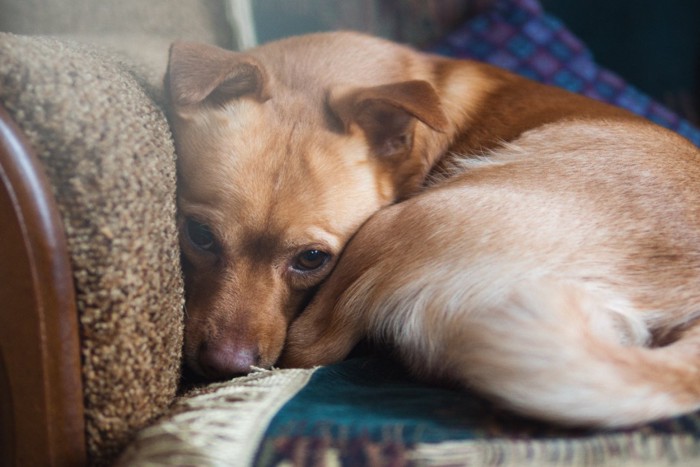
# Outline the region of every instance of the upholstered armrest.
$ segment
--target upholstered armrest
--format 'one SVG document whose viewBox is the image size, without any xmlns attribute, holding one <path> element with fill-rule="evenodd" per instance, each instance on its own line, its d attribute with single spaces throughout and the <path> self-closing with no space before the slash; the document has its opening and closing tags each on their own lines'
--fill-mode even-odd
<svg viewBox="0 0 700 467">
<path fill-rule="evenodd" d="M 166 409 L 176 394 L 180 371 L 183 295 L 175 221 L 175 156 L 166 119 L 157 102 L 157 92 L 130 65 L 82 45 L 48 38 L 0 34 L 0 103 L 5 109 L 2 130 L 0 169 L 0 387 L 1 460 L 29 465 L 76 464 L 87 458 L 91 464 L 104 464 L 113 458 L 134 435 Z"/>
</svg>

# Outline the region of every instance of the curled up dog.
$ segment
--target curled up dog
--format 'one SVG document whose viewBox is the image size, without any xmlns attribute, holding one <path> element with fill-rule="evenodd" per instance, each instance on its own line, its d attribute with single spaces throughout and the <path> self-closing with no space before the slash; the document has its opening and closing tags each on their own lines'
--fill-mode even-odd
<svg viewBox="0 0 700 467">
<path fill-rule="evenodd" d="M 391 344 L 413 372 L 424 378 L 447 378 L 474 389 L 523 414 L 569 425 L 621 426 L 683 413 L 700 407 L 700 151 L 685 139 L 625 111 L 522 78 L 487 65 L 432 56 L 383 40 L 352 33 L 329 33 L 286 39 L 241 54 L 192 43 L 172 46 L 167 84 L 173 109 L 172 120 L 179 157 L 181 234 L 187 290 L 186 359 L 195 370 L 210 377 L 225 377 L 249 371 L 250 366 L 313 366 L 341 360 L 365 335 Z"/>
</svg>

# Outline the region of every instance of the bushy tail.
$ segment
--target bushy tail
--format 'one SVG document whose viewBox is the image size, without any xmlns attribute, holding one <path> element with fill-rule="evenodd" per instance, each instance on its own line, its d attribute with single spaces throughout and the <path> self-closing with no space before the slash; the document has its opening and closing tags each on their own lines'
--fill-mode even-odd
<svg viewBox="0 0 700 467">
<path fill-rule="evenodd" d="M 613 427 L 638 424 L 656 419 L 674 416 L 700 408 L 700 331 L 689 330 L 678 342 L 666 347 L 649 348 L 637 343 L 624 344 L 625 339 L 633 341 L 648 332 L 635 313 L 633 318 L 617 311 L 605 309 L 606 301 L 592 299 L 590 294 L 569 286 L 549 282 L 545 285 L 529 284 L 521 287 L 500 303 L 485 309 L 478 304 L 451 316 L 463 321 L 457 325 L 453 319 L 442 320 L 447 323 L 440 333 L 446 340 L 440 355 L 444 371 L 523 414 L 563 424 Z"/>
</svg>

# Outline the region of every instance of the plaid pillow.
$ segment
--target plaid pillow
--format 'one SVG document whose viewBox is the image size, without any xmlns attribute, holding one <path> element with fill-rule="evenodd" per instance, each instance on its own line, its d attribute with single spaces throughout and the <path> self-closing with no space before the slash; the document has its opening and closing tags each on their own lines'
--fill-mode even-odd
<svg viewBox="0 0 700 467">
<path fill-rule="evenodd" d="M 591 51 L 556 18 L 544 12 L 538 0 L 497 0 L 487 11 L 468 22 L 431 48 L 432 52 L 454 57 L 480 60 L 512 71 L 534 80 L 553 85 L 622 107 L 679 133 L 700 147 L 700 130 L 668 109 L 626 82 L 618 75 L 596 64 Z"/>
</svg>

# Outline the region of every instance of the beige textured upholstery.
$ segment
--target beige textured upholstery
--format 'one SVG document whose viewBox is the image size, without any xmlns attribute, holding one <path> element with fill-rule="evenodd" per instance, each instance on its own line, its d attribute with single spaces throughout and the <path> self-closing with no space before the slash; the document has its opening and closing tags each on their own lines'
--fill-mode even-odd
<svg viewBox="0 0 700 467">
<path fill-rule="evenodd" d="M 178 381 L 182 327 L 182 287 L 175 227 L 175 158 L 167 123 L 163 114 L 143 90 L 137 79 L 125 68 L 80 46 L 50 39 L 1 34 L 0 39 L 0 99 L 23 130 L 43 163 L 55 192 L 67 236 L 78 300 L 88 443 L 93 458 L 111 455 L 120 449 L 134 430 L 145 425 L 166 408 L 174 397 Z"/>
</svg>

